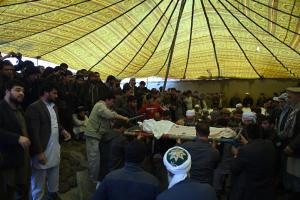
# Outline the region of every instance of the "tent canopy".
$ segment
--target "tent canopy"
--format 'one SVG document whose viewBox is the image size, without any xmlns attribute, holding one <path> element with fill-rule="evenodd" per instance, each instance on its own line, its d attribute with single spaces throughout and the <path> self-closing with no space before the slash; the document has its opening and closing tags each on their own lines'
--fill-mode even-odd
<svg viewBox="0 0 300 200">
<path fill-rule="evenodd" d="M 294 0 L 34 0 L 2 0 L 0 4 L 0 51 L 7 53 L 11 51 L 20 52 L 24 55 L 30 57 L 41 56 L 43 60 L 59 63 L 64 62 L 75 69 L 89 69 L 100 72 L 102 78 L 111 74 L 121 78 L 130 77 L 165 76 L 172 48 L 172 43 L 175 34 L 176 38 L 168 77 L 189 79 L 209 77 L 250 78 L 299 78 L 300 71 L 300 0 Z M 178 21 L 178 31 L 176 31 Z"/>
</svg>

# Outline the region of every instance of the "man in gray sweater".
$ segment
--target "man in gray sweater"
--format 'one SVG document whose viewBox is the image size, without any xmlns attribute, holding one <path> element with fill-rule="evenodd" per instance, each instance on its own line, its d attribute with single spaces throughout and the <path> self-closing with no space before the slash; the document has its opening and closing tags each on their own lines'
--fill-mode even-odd
<svg viewBox="0 0 300 200">
<path fill-rule="evenodd" d="M 103 100 L 98 101 L 94 106 L 92 110 L 88 120 L 85 134 L 86 136 L 86 146 L 87 156 L 89 168 L 89 175 L 92 180 L 96 182 L 98 177 L 100 162 L 99 143 L 103 135 L 107 130 L 111 128 L 111 121 L 114 119 L 128 121 L 128 118 L 118 114 L 110 109 L 113 107 L 115 97 L 112 93 L 108 93 Z"/>
</svg>

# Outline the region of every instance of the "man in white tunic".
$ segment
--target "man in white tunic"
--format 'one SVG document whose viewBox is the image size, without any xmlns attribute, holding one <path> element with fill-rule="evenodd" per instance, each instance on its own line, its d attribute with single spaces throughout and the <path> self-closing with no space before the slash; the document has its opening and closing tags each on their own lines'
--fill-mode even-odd
<svg viewBox="0 0 300 200">
<path fill-rule="evenodd" d="M 43 86 L 40 100 L 37 101 L 30 105 L 26 111 L 26 118 L 28 125 L 29 136 L 33 142 L 31 147 L 32 161 L 32 176 L 31 180 L 32 192 L 32 196 L 33 200 L 39 200 L 43 199 L 44 193 L 44 187 L 47 182 L 47 199 L 52 200 L 56 200 L 60 198 L 57 195 L 59 184 L 59 175 L 60 153 L 59 134 L 61 133 L 66 139 L 70 139 L 70 134 L 61 128 L 58 119 L 57 109 L 54 103 L 58 95 L 58 90 L 52 83 L 47 83 Z"/>
</svg>

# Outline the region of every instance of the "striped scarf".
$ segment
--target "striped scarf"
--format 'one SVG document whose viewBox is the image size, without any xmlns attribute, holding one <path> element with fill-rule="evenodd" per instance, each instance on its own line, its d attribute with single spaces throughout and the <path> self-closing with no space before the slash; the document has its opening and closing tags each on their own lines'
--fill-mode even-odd
<svg viewBox="0 0 300 200">
<path fill-rule="evenodd" d="M 282 139 L 288 139 L 293 137 L 295 124 L 296 124 L 296 118 L 297 114 L 300 110 L 300 103 L 297 103 L 292 109 L 287 118 L 284 128 L 285 129 L 281 132 L 280 133 L 279 137 Z"/>
</svg>

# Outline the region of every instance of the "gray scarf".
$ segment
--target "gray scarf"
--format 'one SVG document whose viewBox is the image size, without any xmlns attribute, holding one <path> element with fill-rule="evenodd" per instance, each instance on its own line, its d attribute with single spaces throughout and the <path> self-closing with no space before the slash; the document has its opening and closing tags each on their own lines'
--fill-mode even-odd
<svg viewBox="0 0 300 200">
<path fill-rule="evenodd" d="M 289 114 L 286 121 L 284 128 L 285 129 L 281 132 L 280 133 L 279 137 L 282 139 L 288 139 L 293 137 L 295 124 L 296 124 L 296 116 L 297 114 L 300 110 L 300 103 L 297 103 L 292 109 L 292 110 Z"/>
</svg>

